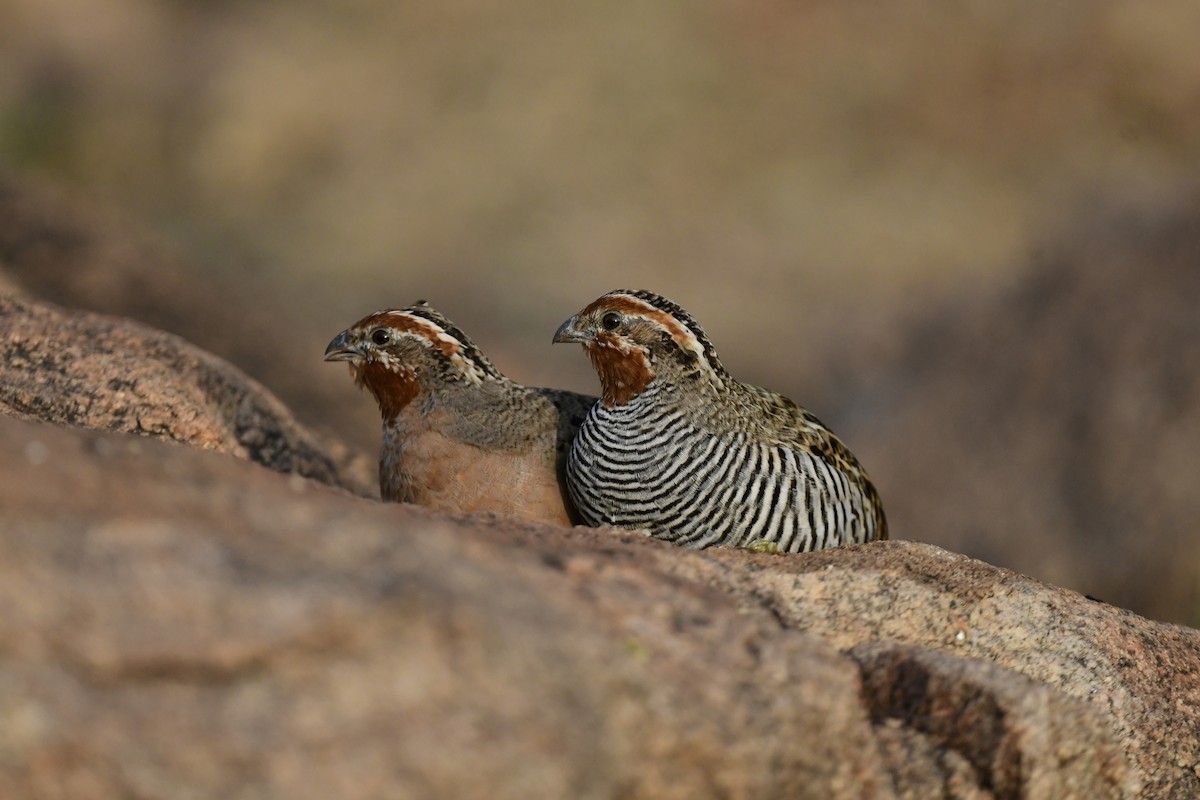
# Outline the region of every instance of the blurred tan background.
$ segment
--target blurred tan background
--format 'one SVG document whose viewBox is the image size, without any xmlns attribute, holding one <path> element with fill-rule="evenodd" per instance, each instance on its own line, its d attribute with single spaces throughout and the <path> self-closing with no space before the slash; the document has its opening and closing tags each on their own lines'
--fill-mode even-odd
<svg viewBox="0 0 1200 800">
<path fill-rule="evenodd" d="M 596 380 L 578 351 L 548 345 L 558 323 L 601 292 L 618 287 L 654 289 L 681 303 L 703 323 L 734 375 L 788 393 L 842 433 L 879 483 L 896 537 L 931 541 L 1166 619 L 1200 625 L 1200 284 L 1200 46 L 1200 5 L 1193 0 L 1051 0 L 1047 2 L 718 2 L 608 3 L 292 1 L 0 0 L 0 167 L 55 185 L 148 231 L 179 258 L 178 290 L 105 305 L 102 288 L 69 292 L 82 278 L 44 270 L 30 277 L 49 298 L 130 314 L 179 332 L 234 361 L 281 394 L 305 421 L 368 451 L 377 446 L 376 412 L 339 369 L 319 363 L 322 347 L 339 330 L 371 310 L 426 298 L 466 329 L 507 373 L 521 381 L 593 391 Z"/>
</svg>

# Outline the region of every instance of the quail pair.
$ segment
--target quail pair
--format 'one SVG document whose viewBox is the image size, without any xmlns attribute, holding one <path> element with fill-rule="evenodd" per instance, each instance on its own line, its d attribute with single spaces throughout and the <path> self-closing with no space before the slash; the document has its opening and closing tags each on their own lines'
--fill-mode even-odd
<svg viewBox="0 0 1200 800">
<path fill-rule="evenodd" d="M 523 386 L 506 378 L 462 331 L 426 303 L 373 313 L 336 336 L 326 350 L 326 361 L 348 361 L 355 382 L 373 393 L 384 421 L 379 483 L 384 500 L 412 502 L 455 513 L 488 512 L 560 524 L 582 523 L 645 530 L 654 536 L 692 549 L 721 545 L 794 553 L 887 538 L 887 524 L 877 491 L 852 452 L 813 415 L 783 396 L 737 381 L 726 371 L 708 337 L 692 316 L 672 301 L 650 292 L 617 290 L 598 298 L 560 326 L 552 341 L 581 344 L 600 378 L 601 397 Z"/>
</svg>

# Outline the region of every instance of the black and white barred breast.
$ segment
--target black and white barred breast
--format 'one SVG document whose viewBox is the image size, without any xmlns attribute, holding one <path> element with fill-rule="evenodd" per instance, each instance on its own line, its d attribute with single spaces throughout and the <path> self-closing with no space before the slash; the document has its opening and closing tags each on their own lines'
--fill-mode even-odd
<svg viewBox="0 0 1200 800">
<path fill-rule="evenodd" d="M 735 380 L 723 366 L 711 341 L 693 317 L 677 304 L 651 292 L 618 290 L 605 294 L 565 321 L 553 337 L 556 343 L 580 343 L 600 378 L 602 393 L 573 442 L 567 465 L 567 487 L 582 518 L 590 524 L 640 529 L 680 545 L 697 548 L 719 545 L 760 548 L 793 553 L 887 538 L 887 524 L 877 491 L 854 454 L 815 416 L 782 395 Z"/>
<path fill-rule="evenodd" d="M 653 386 L 628 403 L 610 408 L 598 402 L 581 427 L 569 455 L 567 481 L 574 502 L 587 524 L 644 529 L 654 536 L 693 549 L 719 545 L 742 547 L 768 542 L 780 552 L 803 552 L 879 538 L 872 501 L 846 473 L 815 452 L 760 440 L 745 432 L 727 431 L 716 433 L 701 429 L 668 404 L 660 402 Z"/>
</svg>

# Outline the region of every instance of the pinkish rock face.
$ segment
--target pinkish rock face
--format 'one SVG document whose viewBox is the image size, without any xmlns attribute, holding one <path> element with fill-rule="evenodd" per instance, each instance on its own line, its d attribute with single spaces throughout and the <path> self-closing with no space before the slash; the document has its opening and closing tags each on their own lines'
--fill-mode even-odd
<svg viewBox="0 0 1200 800">
<path fill-rule="evenodd" d="M 518 796 L 532 784 L 552 794 L 623 791 L 634 797 L 794 794 L 827 797 L 919 796 L 948 787 L 958 796 L 1099 797 L 1184 796 L 1200 779 L 1177 755 L 1196 746 L 1200 720 L 1200 633 L 1169 626 L 925 545 L 892 541 L 798 557 L 678 549 L 628 533 L 494 520 L 454 520 L 405 505 L 379 505 L 225 456 L 138 438 L 0 419 L 0 505 L 0 598 L 10 610 L 0 631 L 16 647 L 0 698 L 45 721 L 22 747 L 36 768 L 0 769 L 7 796 L 25 796 L 52 780 L 87 781 L 112 798 L 143 780 L 229 792 L 252 763 L 263 791 L 280 797 L 314 787 L 356 798 L 432 785 L 455 795 Z M 90 736 L 88 727 L 102 705 L 105 736 Z M 514 773 L 513 758 L 537 767 Z M 469 752 L 476 769 L 460 769 Z"/>
<path fill-rule="evenodd" d="M 315 436 L 298 424 L 285 406 L 258 383 L 225 362 L 175 336 L 126 320 L 78 310 L 67 310 L 16 295 L 0 293 L 0 409 L 6 413 L 61 424 L 155 436 L 249 459 L 278 470 L 296 472 L 328 483 L 355 486 L 349 475 L 341 475 L 334 458 L 325 452 Z"/>
</svg>

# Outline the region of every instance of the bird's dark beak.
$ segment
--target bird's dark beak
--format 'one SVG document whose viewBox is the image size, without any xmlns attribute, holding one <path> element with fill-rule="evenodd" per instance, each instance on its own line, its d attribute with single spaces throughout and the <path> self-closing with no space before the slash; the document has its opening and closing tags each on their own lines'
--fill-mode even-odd
<svg viewBox="0 0 1200 800">
<path fill-rule="evenodd" d="M 586 330 L 581 326 L 578 316 L 573 316 L 568 319 L 559 327 L 554 336 L 552 342 L 555 343 L 585 343 L 594 340 L 594 334 Z"/>
<path fill-rule="evenodd" d="M 363 354 L 352 342 L 348 331 L 342 331 L 330 342 L 325 351 L 324 361 L 358 361 L 363 358 Z"/>
</svg>

